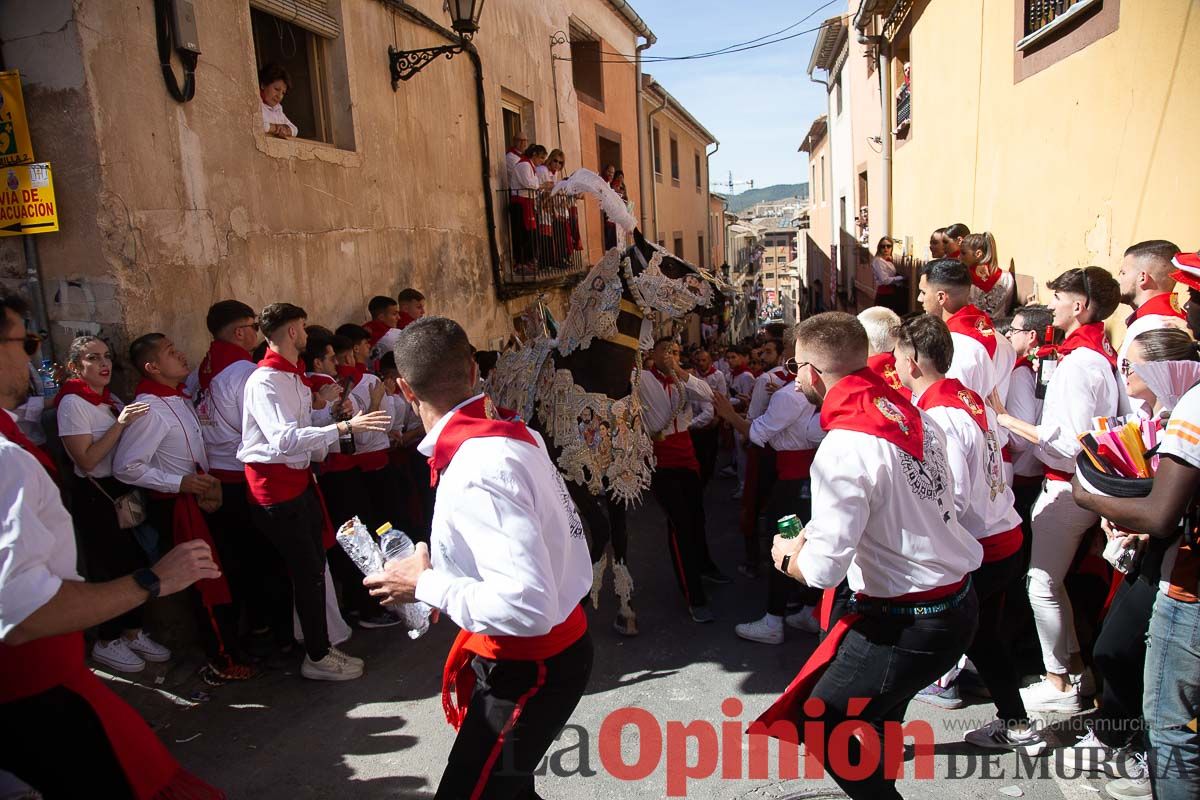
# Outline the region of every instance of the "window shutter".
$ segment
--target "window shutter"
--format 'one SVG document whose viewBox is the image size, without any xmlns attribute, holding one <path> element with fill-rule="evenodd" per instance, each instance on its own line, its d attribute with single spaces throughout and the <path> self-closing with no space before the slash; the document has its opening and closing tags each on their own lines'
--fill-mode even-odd
<svg viewBox="0 0 1200 800">
<path fill-rule="evenodd" d="M 325 0 L 250 0 L 251 7 L 303 28 L 319 36 L 332 39 L 340 37 L 340 26 L 338 20 L 329 13 Z"/>
</svg>

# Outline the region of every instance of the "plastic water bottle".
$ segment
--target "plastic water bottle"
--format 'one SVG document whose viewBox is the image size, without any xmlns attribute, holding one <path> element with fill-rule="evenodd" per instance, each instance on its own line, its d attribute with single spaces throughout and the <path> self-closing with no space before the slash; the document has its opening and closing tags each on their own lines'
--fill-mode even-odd
<svg viewBox="0 0 1200 800">
<path fill-rule="evenodd" d="M 49 399 L 55 397 L 59 390 L 59 386 L 54 373 L 53 364 L 51 360 L 47 359 L 42 361 L 38 371 L 41 383 L 41 393 L 44 398 Z"/>
<path fill-rule="evenodd" d="M 412 639 L 418 638 L 428 631 L 430 625 L 429 618 L 432 611 L 431 607 L 420 601 L 389 607 L 393 614 L 399 618 L 408 630 L 408 636 Z M 415 553 L 415 543 L 402 531 L 393 529 L 390 523 L 386 523 L 376 530 L 380 538 L 380 548 L 383 553 L 385 563 L 392 560 L 407 558 Z"/>
</svg>

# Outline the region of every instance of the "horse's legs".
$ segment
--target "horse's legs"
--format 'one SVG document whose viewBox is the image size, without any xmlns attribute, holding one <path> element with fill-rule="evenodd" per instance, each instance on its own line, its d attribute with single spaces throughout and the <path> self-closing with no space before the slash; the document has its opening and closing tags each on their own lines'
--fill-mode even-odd
<svg viewBox="0 0 1200 800">
<path fill-rule="evenodd" d="M 600 560 L 612 536 L 612 532 L 608 517 L 605 514 L 598 499 L 586 488 L 571 481 L 566 481 L 568 492 L 574 501 L 591 537 L 589 552 L 593 564 Z"/>
<path fill-rule="evenodd" d="M 614 500 L 611 496 L 606 495 L 606 503 L 612 539 L 614 558 L 615 562 L 622 563 L 626 562 L 628 546 L 628 532 L 625 506 L 619 501 Z"/>
<path fill-rule="evenodd" d="M 633 581 L 626 562 L 628 543 L 628 532 L 625 506 L 606 495 L 606 503 L 612 536 L 614 559 L 613 567 L 614 577 L 614 590 L 619 602 L 618 614 L 613 627 L 623 635 L 632 636 L 637 634 L 636 615 L 631 603 L 633 591 Z"/>
</svg>

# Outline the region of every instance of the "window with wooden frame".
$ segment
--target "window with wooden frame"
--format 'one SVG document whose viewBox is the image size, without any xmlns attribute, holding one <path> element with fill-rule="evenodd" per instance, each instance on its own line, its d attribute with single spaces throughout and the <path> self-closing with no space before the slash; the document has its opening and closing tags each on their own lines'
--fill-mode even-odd
<svg viewBox="0 0 1200 800">
<path fill-rule="evenodd" d="M 671 134 L 669 143 L 671 168 L 671 176 L 673 184 L 678 185 L 680 178 L 679 149 L 678 141 L 674 134 Z"/>
<path fill-rule="evenodd" d="M 573 85 L 581 100 L 603 111 L 604 105 L 603 60 L 601 42 L 584 34 L 573 28 L 570 41 L 570 51 Z"/>
<path fill-rule="evenodd" d="M 653 165 L 653 170 L 656 175 L 662 176 L 662 164 L 660 140 L 660 131 L 658 126 L 654 125 L 651 132 Z"/>
<path fill-rule="evenodd" d="M 1014 82 L 1019 82 L 1067 57 L 1117 30 L 1119 24 L 1120 0 L 1014 0 Z"/>
</svg>

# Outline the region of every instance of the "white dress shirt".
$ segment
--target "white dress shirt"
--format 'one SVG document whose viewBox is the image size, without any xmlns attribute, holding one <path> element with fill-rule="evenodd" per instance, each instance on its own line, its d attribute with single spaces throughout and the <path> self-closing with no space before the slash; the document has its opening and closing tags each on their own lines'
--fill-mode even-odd
<svg viewBox="0 0 1200 800">
<path fill-rule="evenodd" d="M 1106 358 L 1092 349 L 1079 347 L 1060 359 L 1049 381 L 1044 400 L 1041 422 L 1037 429 L 1040 442 L 1037 450 L 1039 460 L 1048 467 L 1067 473 L 1075 473 L 1075 459 L 1082 448 L 1077 436 L 1091 430 L 1093 417 L 1116 415 L 1118 403 L 1118 388 L 1113 369 Z"/>
<path fill-rule="evenodd" d="M 243 360 L 228 365 L 211 380 L 207 391 L 197 395 L 196 412 L 211 466 L 217 470 L 241 471 L 243 466 L 236 456 L 242 441 L 243 398 L 246 383 L 257 368 L 255 362 Z"/>
<path fill-rule="evenodd" d="M 6 637 L 20 624 L 57 594 L 63 581 L 82 581 L 76 569 L 77 556 L 72 519 L 62 504 L 59 489 L 35 457 L 0 435 L 0 502 L 5 511 L 0 516 L 0 639 Z M 15 419 L 16 415 L 0 408 Z"/>
<path fill-rule="evenodd" d="M 923 410 L 945 435 L 947 458 L 954 481 L 955 505 L 959 522 L 976 540 L 1007 532 L 1018 526 L 1021 520 L 1014 507 L 1014 496 L 1005 478 L 1001 447 L 995 433 L 1000 427 L 991 408 L 985 406 L 990 431 L 986 436 L 970 414 L 959 407 L 937 406 Z"/>
<path fill-rule="evenodd" d="M 519 190 L 535 190 L 539 188 L 539 183 L 532 162 L 526 161 L 518 161 L 511 171 L 511 178 L 510 189 L 515 192 Z"/>
<path fill-rule="evenodd" d="M 1043 400 L 1036 398 L 1036 374 L 1033 369 L 1022 366 L 1014 369 L 1005 403 L 1007 412 L 1015 417 L 1032 425 L 1038 425 L 1041 420 Z M 1040 478 L 1043 474 L 1042 464 L 1038 458 L 1036 446 L 1019 436 L 1013 435 L 1008 438 L 1008 445 L 1013 457 L 1013 471 L 1015 475 Z"/>
<path fill-rule="evenodd" d="M 59 436 L 90 435 L 94 442 L 103 437 L 116 422 L 117 414 L 125 405 L 114 397 L 118 411 L 114 412 L 111 406 L 105 403 L 96 406 L 78 395 L 66 395 L 59 400 L 56 415 Z M 89 476 L 96 478 L 113 476 L 113 465 L 114 447 L 99 460 L 90 472 L 85 473 L 78 465 L 74 465 L 74 473 L 81 478 Z"/>
<path fill-rule="evenodd" d="M 643 421 L 652 438 L 688 431 L 692 418 L 691 401 L 712 402 L 712 390 L 707 382 L 690 374 L 685 384 L 677 382 L 665 387 L 651 370 L 642 370 L 638 385 L 639 395 L 642 405 Z M 681 390 L 687 393 L 688 400 L 678 414 L 672 417 L 679 402 L 679 394 Z"/>
<path fill-rule="evenodd" d="M 693 430 L 702 430 L 711 427 L 716 419 L 715 410 L 711 400 L 691 400 L 692 421 L 689 427 Z M 697 376 L 707 383 L 712 391 L 724 395 L 728 394 L 725 376 L 718 370 L 707 376 Z"/>
<path fill-rule="evenodd" d="M 164 493 L 178 494 L 183 477 L 195 474 L 198 467 L 207 473 L 209 466 L 200 425 L 190 400 L 181 396 L 164 397 L 148 394 L 139 394 L 134 401 L 149 404 L 149 411 L 123 432 L 113 455 L 113 475 L 126 484 Z"/>
<path fill-rule="evenodd" d="M 769 446 L 778 451 L 799 451 L 816 449 L 827 434 L 820 424 L 820 413 L 802 393 L 795 390 L 794 384 L 789 384 L 776 391 L 770 398 L 766 412 L 751 421 L 749 437 L 754 444 L 761 446 Z"/>
<path fill-rule="evenodd" d="M 288 118 L 284 112 L 281 105 L 269 106 L 264 102 L 261 102 L 263 122 L 263 128 L 264 132 L 269 132 L 271 124 L 280 124 L 288 127 L 293 137 L 298 135 L 298 129 Z"/>
<path fill-rule="evenodd" d="M 281 463 L 297 469 L 306 469 L 313 460 L 321 462 L 338 439 L 337 424 L 313 426 L 312 393 L 297 374 L 260 366 L 247 380 L 243 402 L 242 443 L 236 456 L 242 463 Z"/>
<path fill-rule="evenodd" d="M 511 188 L 515 186 L 514 173 L 515 168 L 522 156 L 507 150 L 504 157 L 506 166 L 507 187 Z"/>
<path fill-rule="evenodd" d="M 355 414 L 369 410 L 371 401 L 370 396 L 371 389 L 381 381 L 375 374 L 367 373 L 356 384 L 350 393 L 353 409 Z M 357 453 L 368 453 L 386 450 L 390 447 L 390 441 L 386 431 L 367 431 L 353 434 Z M 381 401 L 379 410 L 388 411 L 389 405 Z"/>
<path fill-rule="evenodd" d="M 746 370 L 731 377 L 730 384 L 733 394 L 730 399 L 737 408 L 741 408 L 744 402 L 740 400 L 741 395 L 747 398 L 744 404 L 748 406 L 751 397 L 753 393 L 756 379 L 752 372 Z"/>
<path fill-rule="evenodd" d="M 796 559 L 807 584 L 822 589 L 835 587 L 846 577 L 850 590 L 876 598 L 892 598 L 954 584 L 982 564 L 982 546 L 958 523 L 944 438 L 938 426 L 923 414 L 925 461 L 920 463 L 892 443 L 873 435 L 841 429 L 830 431 L 818 450 L 811 470 L 813 518 L 804 529 L 806 540 Z"/>
<path fill-rule="evenodd" d="M 505 437 L 484 437 L 465 440 L 439 477 L 431 531 L 431 569 L 422 573 L 416 585 L 416 598 L 448 614 L 459 627 L 475 633 L 531 637 L 545 634 L 566 619 L 591 588 L 592 572 L 588 548 L 575 506 L 540 434 L 530 431 L 538 445 Z M 477 399 L 477 395 L 442 417 L 417 447 L 423 455 L 432 456 L 438 438 L 457 409 Z"/>
<path fill-rule="evenodd" d="M 1002 397 L 1006 397 L 1013 367 L 1016 361 L 1015 352 L 1005 336 L 995 334 L 996 347 L 994 354 L 990 355 L 982 343 L 968 335 L 950 331 L 954 350 L 950 369 L 946 377 L 955 378 L 986 400 L 995 389 Z"/>
<path fill-rule="evenodd" d="M 775 367 L 770 370 L 763 372 L 755 381 L 747 413 L 748 418 L 752 421 L 766 412 L 772 393 L 768 392 L 768 387 L 772 386 L 777 388 L 783 386 L 789 376 L 783 367 Z"/>
</svg>

